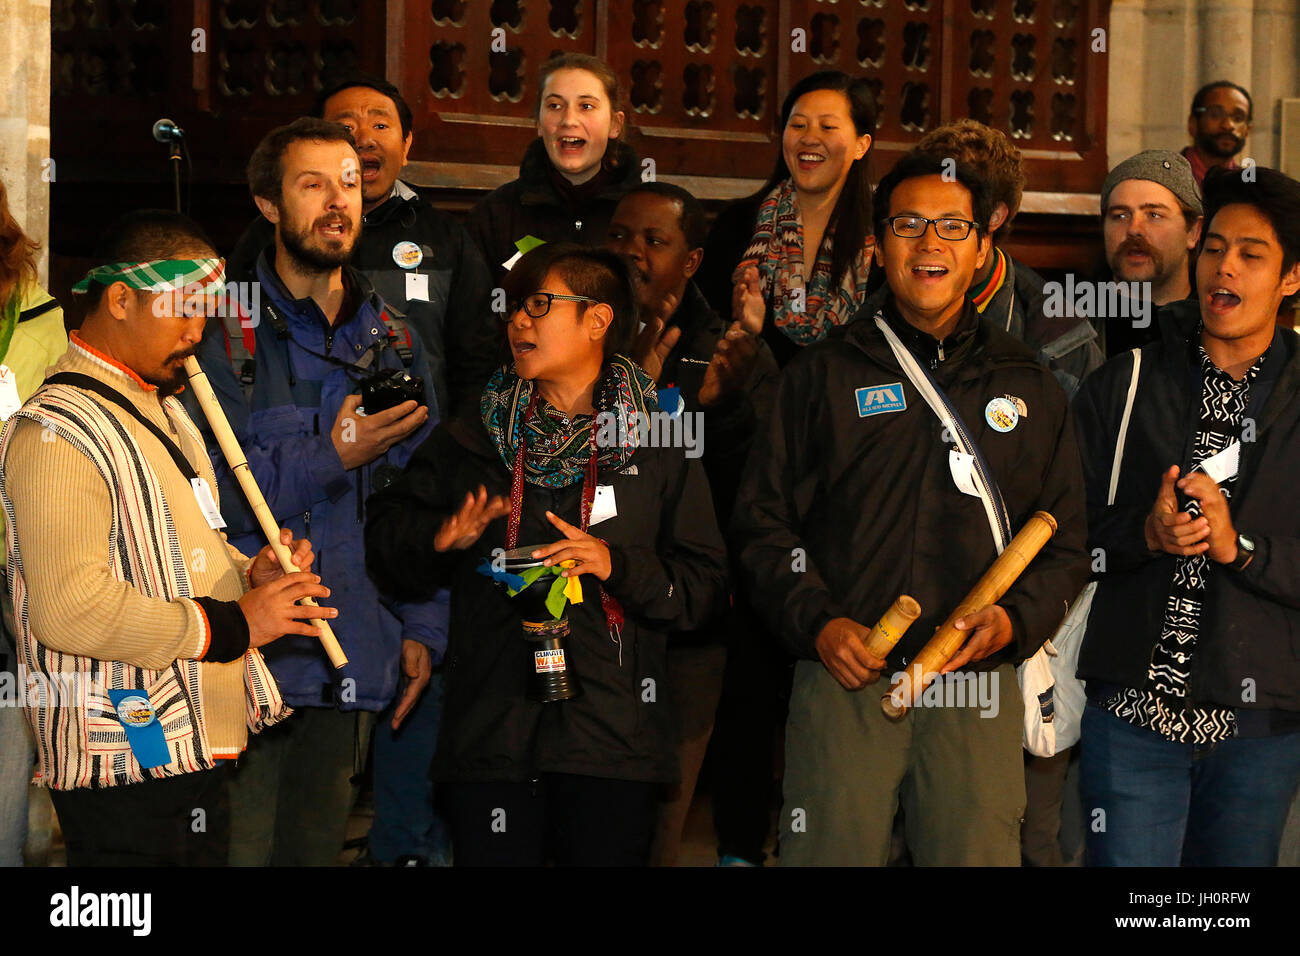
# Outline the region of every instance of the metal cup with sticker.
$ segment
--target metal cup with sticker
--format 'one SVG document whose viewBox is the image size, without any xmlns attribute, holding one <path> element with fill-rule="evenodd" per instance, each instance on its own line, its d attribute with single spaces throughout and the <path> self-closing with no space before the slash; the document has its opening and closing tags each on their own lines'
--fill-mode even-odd
<svg viewBox="0 0 1300 956">
<path fill-rule="evenodd" d="M 559 615 L 553 612 L 558 603 L 554 593 L 557 588 L 563 591 L 567 582 L 576 580 L 557 578 L 559 566 L 544 567 L 544 559 L 531 558 L 538 545 L 507 550 L 504 555 L 504 569 L 507 574 L 519 576 L 525 583 L 512 597 L 519 605 L 523 631 L 530 652 L 528 697 L 546 704 L 580 697 L 582 690 L 575 674 L 570 669 L 565 647 L 565 640 L 571 631 L 563 603 Z"/>
</svg>

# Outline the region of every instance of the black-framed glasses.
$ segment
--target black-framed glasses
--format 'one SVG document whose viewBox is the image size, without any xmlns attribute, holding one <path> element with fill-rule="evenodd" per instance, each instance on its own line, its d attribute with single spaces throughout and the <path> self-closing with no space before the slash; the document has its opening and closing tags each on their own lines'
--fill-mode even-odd
<svg viewBox="0 0 1300 956">
<path fill-rule="evenodd" d="M 936 234 L 943 239 L 951 241 L 961 241 L 967 238 L 973 228 L 978 227 L 979 223 L 968 220 L 952 218 L 929 219 L 917 216 L 894 216 L 886 219 L 895 235 L 900 238 L 917 238 L 923 235 L 930 224 L 934 224 Z"/>
<path fill-rule="evenodd" d="M 541 318 L 547 315 L 554 300 L 595 303 L 599 301 L 590 297 L 539 291 L 530 294 L 512 304 L 510 312 L 503 316 L 505 321 L 509 321 L 514 312 L 521 309 L 531 318 Z"/>
<path fill-rule="evenodd" d="M 1208 107 L 1202 106 L 1195 109 L 1196 114 L 1208 116 L 1212 121 L 1219 122 L 1226 118 L 1230 119 L 1235 126 L 1243 126 L 1250 122 L 1250 116 L 1245 112 L 1239 109 L 1229 113 L 1220 106 L 1215 105 Z"/>
</svg>

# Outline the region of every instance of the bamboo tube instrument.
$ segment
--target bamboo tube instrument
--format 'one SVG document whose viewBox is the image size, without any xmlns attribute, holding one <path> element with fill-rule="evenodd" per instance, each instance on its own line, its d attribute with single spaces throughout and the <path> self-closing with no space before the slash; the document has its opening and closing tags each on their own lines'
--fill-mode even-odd
<svg viewBox="0 0 1300 956">
<path fill-rule="evenodd" d="M 185 359 L 185 368 L 195 395 L 211 427 L 229 467 L 236 477 L 253 511 L 281 566 L 286 574 L 300 570 L 292 563 L 290 550 L 280 542 L 279 525 L 270 510 L 252 474 L 244 454 L 206 376 L 193 355 Z M 314 617 L 308 622 L 319 630 L 321 643 L 332 665 L 337 669 L 347 664 L 348 660 L 328 623 Z M 318 605 L 312 598 L 304 597 L 297 603 L 314 607 Z"/>
<path fill-rule="evenodd" d="M 921 610 L 919 603 L 907 594 L 899 596 L 872 629 L 866 642 L 867 652 L 880 659 L 884 660 L 914 621 L 919 617 Z"/>
<path fill-rule="evenodd" d="M 1039 511 L 1034 513 L 1005 549 L 973 587 L 904 671 L 897 676 L 889 692 L 882 699 L 880 707 L 889 718 L 900 719 L 969 637 L 970 631 L 956 629 L 954 622 L 969 616 L 998 601 L 1012 585 L 1057 529 L 1057 522 L 1048 512 Z"/>
</svg>

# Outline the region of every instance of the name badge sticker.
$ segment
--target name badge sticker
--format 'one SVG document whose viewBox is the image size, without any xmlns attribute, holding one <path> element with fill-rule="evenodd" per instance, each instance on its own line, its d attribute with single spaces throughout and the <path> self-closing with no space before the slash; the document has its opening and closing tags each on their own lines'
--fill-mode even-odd
<svg viewBox="0 0 1300 956">
<path fill-rule="evenodd" d="M 191 480 L 192 486 L 196 500 L 211 529 L 219 530 L 227 526 L 218 508 L 210 487 L 204 478 L 200 476 Z"/>
<path fill-rule="evenodd" d="M 869 386 L 856 389 L 854 393 L 859 417 L 867 417 L 878 414 L 904 411 L 907 406 L 901 382 Z"/>
<path fill-rule="evenodd" d="M 428 274 L 408 272 L 405 276 L 405 292 L 407 301 L 429 301 Z"/>
<path fill-rule="evenodd" d="M 965 494 L 976 497 L 981 497 L 975 485 L 973 473 L 975 458 L 971 455 L 960 452 L 955 449 L 951 449 L 949 455 L 950 472 L 957 488 Z"/>
<path fill-rule="evenodd" d="M 1235 440 L 1221 451 L 1201 462 L 1198 467 L 1218 485 L 1227 479 L 1236 476 L 1239 466 L 1241 443 Z"/>
<path fill-rule="evenodd" d="M 16 374 L 6 365 L 0 364 L 0 422 L 6 421 L 12 415 L 19 410 L 22 404 L 17 391 Z"/>
<path fill-rule="evenodd" d="M 612 485 L 598 485 L 594 497 L 588 527 L 593 526 L 608 519 L 616 517 L 618 513 L 614 490 Z"/>
</svg>

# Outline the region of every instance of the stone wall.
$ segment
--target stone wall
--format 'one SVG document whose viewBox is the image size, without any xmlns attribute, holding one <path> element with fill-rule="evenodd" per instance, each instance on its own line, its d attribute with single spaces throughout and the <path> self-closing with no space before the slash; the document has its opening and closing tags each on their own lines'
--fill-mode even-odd
<svg viewBox="0 0 1300 956">
<path fill-rule="evenodd" d="M 1254 101 L 1254 125 L 1243 154 L 1263 166 L 1277 165 L 1279 142 L 1279 100 L 1300 95 L 1300 0 L 1113 0 L 1110 13 L 1109 62 L 1108 151 L 1111 166 L 1145 148 L 1165 148 L 1179 150 L 1190 143 L 1185 126 L 1193 93 L 1205 83 L 1225 78 L 1249 89 Z"/>
<path fill-rule="evenodd" d="M 27 234 L 41 242 L 40 272 L 42 283 L 47 280 L 48 260 L 49 180 L 57 172 L 49 165 L 50 143 L 50 1 L 44 0 L 0 0 L 4 29 L 0 31 L 0 134 L 0 172 L 7 192 L 10 209 Z"/>
</svg>

